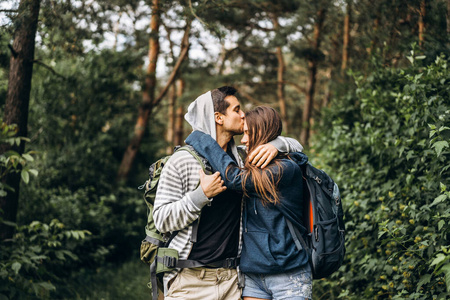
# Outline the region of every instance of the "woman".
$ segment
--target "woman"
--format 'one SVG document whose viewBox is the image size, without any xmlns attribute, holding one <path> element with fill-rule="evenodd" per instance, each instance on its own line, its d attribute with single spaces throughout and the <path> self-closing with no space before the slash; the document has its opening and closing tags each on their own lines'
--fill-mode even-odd
<svg viewBox="0 0 450 300">
<path fill-rule="evenodd" d="M 240 169 L 232 158 L 208 135 L 195 130 L 187 139 L 186 143 L 191 145 L 203 156 L 208 160 L 214 169 L 220 172 L 227 188 L 244 192 L 245 206 L 243 218 L 243 242 L 240 265 L 240 269 L 245 275 L 245 287 L 243 291 L 243 300 L 262 299 L 284 299 L 297 300 L 311 298 L 312 290 L 312 277 L 308 261 L 308 254 L 304 251 L 298 251 L 286 223 L 285 217 L 304 232 L 304 228 L 301 223 L 302 217 L 303 187 L 302 172 L 299 165 L 306 163 L 307 157 L 301 153 L 292 153 L 287 157 L 277 157 L 270 165 L 263 169 L 259 169 L 246 160 L 244 169 Z M 274 139 L 281 134 L 282 128 L 281 118 L 274 109 L 267 107 L 258 107 L 246 113 L 244 129 L 244 135 L 241 141 L 247 148 L 249 154 L 257 147 Z"/>
</svg>

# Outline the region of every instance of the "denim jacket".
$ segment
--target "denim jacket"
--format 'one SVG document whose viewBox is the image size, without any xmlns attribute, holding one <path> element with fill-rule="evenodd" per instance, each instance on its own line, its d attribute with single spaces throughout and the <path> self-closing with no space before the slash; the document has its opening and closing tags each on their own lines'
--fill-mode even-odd
<svg viewBox="0 0 450 300">
<path fill-rule="evenodd" d="M 303 185 L 302 172 L 299 166 L 307 162 L 306 154 L 296 152 L 289 155 L 290 158 L 277 158 L 281 168 L 275 164 L 269 165 L 264 171 L 270 170 L 278 183 L 277 187 L 279 194 L 280 202 L 276 205 L 270 203 L 263 205 L 251 179 L 247 180 L 245 188 L 248 195 L 245 200 L 245 205 L 243 219 L 243 241 L 240 268 L 243 272 L 249 273 L 272 274 L 286 272 L 305 265 L 308 260 L 307 253 L 303 251 L 298 251 L 286 223 L 286 217 L 299 228 L 304 228 L 301 224 L 302 216 Z M 192 145 L 201 155 L 207 159 L 215 171 L 219 171 L 228 189 L 242 191 L 242 176 L 243 170 L 239 168 L 227 153 L 208 135 L 195 130 L 186 140 L 186 143 Z"/>
</svg>

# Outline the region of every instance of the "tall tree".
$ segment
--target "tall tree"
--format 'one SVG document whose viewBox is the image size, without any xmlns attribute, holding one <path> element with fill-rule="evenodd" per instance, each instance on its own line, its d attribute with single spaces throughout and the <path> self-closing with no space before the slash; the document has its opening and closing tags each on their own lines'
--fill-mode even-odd
<svg viewBox="0 0 450 300">
<path fill-rule="evenodd" d="M 40 6 L 40 0 L 21 0 L 18 11 L 18 16 L 13 45 L 10 47 L 12 53 L 10 61 L 10 65 L 7 96 L 5 105 L 4 120 L 5 124 L 17 124 L 17 136 L 27 137 L 28 113 L 34 60 L 35 42 Z M 20 182 L 20 173 L 10 173 L 3 179 L 3 183 L 13 188 L 13 191 L 8 192 L 6 196 L 0 198 L 0 215 L 5 221 L 15 222 L 17 213 Z M 0 223 L 0 239 L 10 238 L 14 232 L 12 227 Z M 22 154 L 25 146 L 23 142 L 18 146 L 1 145 L 1 152 L 2 154 L 9 150 L 12 150 Z"/>
<path fill-rule="evenodd" d="M 167 154 L 170 154 L 173 148 L 174 135 L 175 123 L 175 108 L 177 96 L 176 86 L 176 82 L 175 81 L 172 85 L 169 95 L 168 108 L 168 116 L 167 120 L 168 122 L 167 127 L 166 138 L 168 145 L 166 151 Z"/>
<path fill-rule="evenodd" d="M 151 32 L 149 42 L 149 50 L 148 54 L 149 62 L 146 75 L 143 93 L 143 99 L 139 108 L 138 117 L 134 130 L 134 134 L 124 154 L 118 173 L 118 180 L 122 180 L 126 179 L 132 166 L 146 129 L 150 113 L 152 109 L 152 103 L 154 102 L 156 83 L 156 69 L 159 52 L 159 37 L 160 17 L 159 0 L 153 0 L 152 5 L 152 14 L 150 26 Z"/>
<path fill-rule="evenodd" d="M 447 30 L 447 39 L 449 46 L 450 44 L 450 0 L 447 0 L 447 12 L 446 16 Z"/>
<path fill-rule="evenodd" d="M 425 27 L 425 23 L 424 19 L 426 14 L 426 5 L 425 0 L 421 0 L 420 4 L 419 13 L 419 20 L 418 24 L 419 30 L 419 45 L 422 46 L 423 46 L 424 40 Z"/>
<path fill-rule="evenodd" d="M 149 45 L 149 65 L 147 71 L 143 95 L 143 100 L 139 108 L 138 118 L 134 130 L 134 134 L 124 154 L 118 171 L 117 178 L 118 181 L 125 181 L 128 177 L 130 171 L 143 138 L 152 110 L 159 104 L 170 88 L 176 77 L 182 63 L 187 56 L 189 45 L 189 39 L 191 24 L 191 19 L 187 20 L 184 33 L 181 44 L 181 50 L 177 61 L 173 68 L 166 84 L 157 97 L 155 97 L 156 83 L 156 68 L 159 51 L 159 37 L 160 17 L 159 0 L 153 0 L 151 24 L 151 33 Z"/>
<path fill-rule="evenodd" d="M 181 145 L 183 142 L 184 130 L 183 126 L 184 122 L 184 109 L 183 104 L 180 103 L 176 111 L 176 114 L 174 128 L 174 134 L 173 145 Z M 177 99 L 181 99 L 185 86 L 184 80 L 180 79 L 178 80 L 177 81 Z"/>
<path fill-rule="evenodd" d="M 311 125 L 310 121 L 312 115 L 312 111 L 314 103 L 314 97 L 316 85 L 316 79 L 319 60 L 320 47 L 322 39 L 322 31 L 325 19 L 326 11 L 325 7 L 320 7 L 317 12 L 314 24 L 313 38 L 312 43 L 312 53 L 308 59 L 308 70 L 307 91 L 304 108 L 303 107 L 302 121 L 301 142 L 308 146 L 310 135 Z"/>
<path fill-rule="evenodd" d="M 277 93 L 281 117 L 283 124 L 284 132 L 289 133 L 287 113 L 286 110 L 285 87 L 284 81 L 285 65 L 284 58 L 281 45 L 277 45 L 276 50 L 276 55 L 278 63 L 277 76 Z M 278 16 L 274 15 L 272 18 L 273 25 L 276 32 L 279 32 L 280 28 L 279 22 L 278 20 Z"/>
<path fill-rule="evenodd" d="M 341 70 L 344 71 L 346 70 L 348 64 L 349 54 L 350 31 L 351 14 L 352 10 L 351 4 L 351 0 L 350 0 L 346 2 L 347 7 L 346 8 L 346 14 L 344 20 L 344 27 L 343 40 L 342 55 L 342 59 Z"/>
</svg>

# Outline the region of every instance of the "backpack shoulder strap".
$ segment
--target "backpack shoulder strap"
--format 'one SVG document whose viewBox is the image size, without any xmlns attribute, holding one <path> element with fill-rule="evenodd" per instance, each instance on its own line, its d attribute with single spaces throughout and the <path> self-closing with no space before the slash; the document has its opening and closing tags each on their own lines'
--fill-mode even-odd
<svg viewBox="0 0 450 300">
<path fill-rule="evenodd" d="M 188 145 L 184 145 L 176 149 L 175 152 L 180 151 L 186 151 L 188 152 L 198 161 L 202 168 L 205 173 L 205 174 L 210 175 L 212 174 L 212 169 L 208 162 L 206 158 L 202 157 L 192 146 Z"/>
<path fill-rule="evenodd" d="M 299 251 L 300 251 L 303 249 L 308 249 L 308 248 L 305 241 L 302 236 L 302 235 L 298 229 L 294 226 L 290 220 L 285 217 L 284 217 L 288 227 L 293 239 L 296 246 Z"/>
<path fill-rule="evenodd" d="M 186 151 L 190 153 L 199 163 L 205 173 L 205 174 L 210 175 L 212 174 L 212 168 L 209 164 L 207 160 L 201 156 L 200 155 L 192 146 L 188 145 L 184 145 L 184 146 L 176 148 L 174 152 L 181 151 Z M 191 235 L 190 240 L 192 243 L 196 243 L 197 241 L 198 228 L 199 224 L 199 221 L 200 215 L 199 218 L 195 220 L 192 224 L 192 231 Z M 200 184 L 200 180 L 196 187 L 197 188 Z"/>
<path fill-rule="evenodd" d="M 237 146 L 237 150 L 238 154 L 240 157 L 243 163 L 244 163 L 247 156 L 247 154 L 245 146 Z"/>
</svg>

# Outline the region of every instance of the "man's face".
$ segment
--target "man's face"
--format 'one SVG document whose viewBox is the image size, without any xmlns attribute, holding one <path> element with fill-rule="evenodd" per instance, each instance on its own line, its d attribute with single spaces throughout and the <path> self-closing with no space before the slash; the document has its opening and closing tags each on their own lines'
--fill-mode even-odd
<svg viewBox="0 0 450 300">
<path fill-rule="evenodd" d="M 241 140 L 241 143 L 247 147 L 247 150 L 249 146 L 249 142 L 248 127 L 246 121 L 244 121 L 244 126 L 243 128 L 244 132 L 243 132 L 244 134 Z"/>
<path fill-rule="evenodd" d="M 235 96 L 230 95 L 224 99 L 230 104 L 227 109 L 225 115 L 222 115 L 223 121 L 223 129 L 227 131 L 236 135 L 242 134 L 244 129 L 244 121 L 245 115 L 241 108 L 240 104 L 238 100 Z"/>
</svg>

